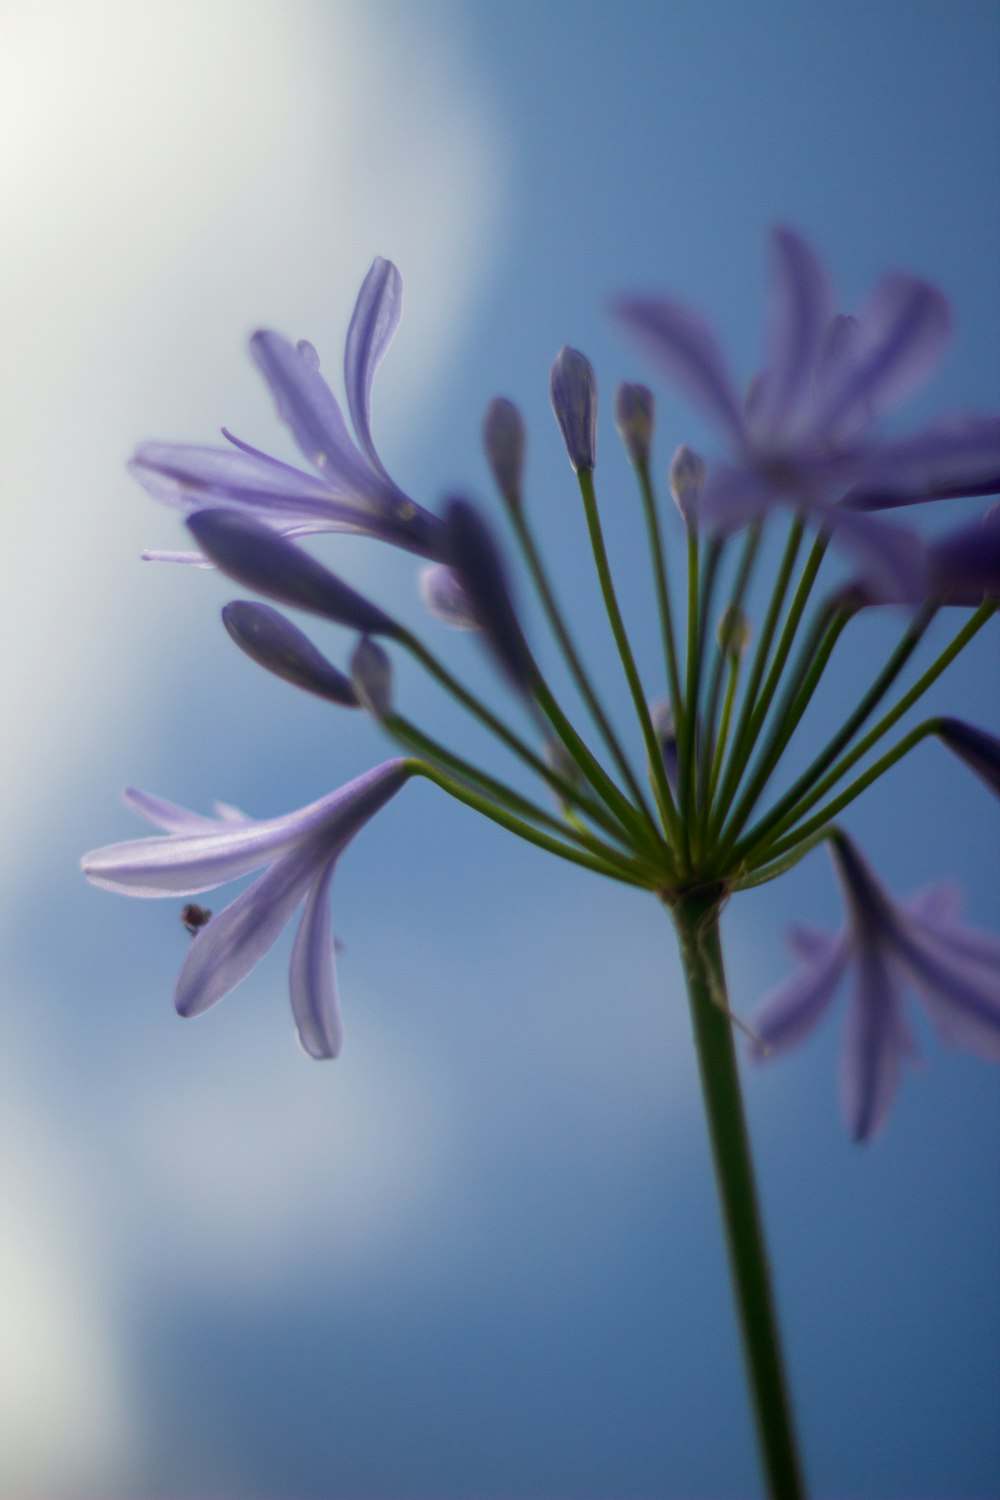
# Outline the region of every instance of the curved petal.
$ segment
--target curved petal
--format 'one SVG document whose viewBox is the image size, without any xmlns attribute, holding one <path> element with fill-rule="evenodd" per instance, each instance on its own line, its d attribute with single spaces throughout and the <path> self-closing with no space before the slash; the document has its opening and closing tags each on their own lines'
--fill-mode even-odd
<svg viewBox="0 0 1000 1500">
<path fill-rule="evenodd" d="M 852 358 L 840 360 L 820 400 L 817 413 L 818 428 L 828 433 L 859 430 L 884 410 L 899 403 L 920 384 L 939 359 L 950 332 L 950 311 L 946 297 L 931 284 L 900 273 L 892 273 L 879 284 L 859 320 L 859 334 Z"/>
<path fill-rule="evenodd" d="M 724 431 L 737 448 L 742 449 L 746 437 L 740 400 L 721 353 L 707 324 L 695 314 L 681 306 L 665 300 L 648 298 L 628 298 L 617 301 L 613 310 L 624 327 L 664 371 L 671 380 Z"/>
<path fill-rule="evenodd" d="M 169 800 L 129 786 L 123 793 L 125 803 L 160 829 L 173 833 L 194 833 L 215 831 L 218 826 L 218 820 L 191 811 Z"/>
<path fill-rule="evenodd" d="M 741 468 L 723 464 L 711 466 L 707 481 L 698 503 L 697 518 L 708 530 L 723 536 L 729 535 L 768 513 L 781 498 L 772 484 L 753 468 Z"/>
<path fill-rule="evenodd" d="M 761 1058 L 787 1050 L 805 1038 L 819 1022 L 829 1005 L 844 974 L 848 959 L 848 947 L 844 934 L 826 935 L 811 930 L 809 936 L 809 952 L 801 966 L 790 978 L 767 995 L 751 1017 L 749 1024 L 763 1045 L 754 1047 L 754 1055 Z"/>
<path fill-rule="evenodd" d="M 862 569 L 861 581 L 868 600 L 873 603 L 898 603 L 916 605 L 926 598 L 930 580 L 930 561 L 927 547 L 914 532 L 859 512 L 817 501 L 807 507 L 818 524 L 829 527 L 835 538 L 851 550 Z"/>
<path fill-rule="evenodd" d="M 213 831 L 146 838 L 112 845 L 84 855 L 81 866 L 88 879 L 98 887 L 134 896 L 148 898 L 199 894 L 256 870 L 295 843 L 302 834 L 294 818 L 221 829 L 217 823 Z"/>
<path fill-rule="evenodd" d="M 392 341 L 402 313 L 402 281 L 397 268 L 388 260 L 376 257 L 360 289 L 347 334 L 344 363 L 345 386 L 350 414 L 359 441 L 371 464 L 388 480 L 388 476 L 375 449 L 370 426 L 371 391 L 375 373 Z"/>
<path fill-rule="evenodd" d="M 330 922 L 329 891 L 337 860 L 331 860 L 322 870 L 310 889 L 294 943 L 290 969 L 290 996 L 292 1010 L 301 1044 L 309 1055 L 317 1059 L 334 1058 L 339 1054 L 342 1043 L 342 1030 L 337 993 L 334 944 Z"/>
<path fill-rule="evenodd" d="M 901 1059 L 916 1050 L 903 1014 L 901 993 L 882 948 L 874 944 L 866 944 L 857 952 L 858 968 L 857 988 L 850 1004 L 841 1060 L 841 1090 L 844 1112 L 854 1139 L 860 1141 L 871 1140 L 884 1124 L 897 1087 Z"/>
<path fill-rule="evenodd" d="M 1000 493 L 1000 417 L 988 416 L 939 423 L 903 438 L 883 442 L 866 450 L 863 476 L 841 503 L 858 510 L 878 510 L 935 500 Z"/>
<path fill-rule="evenodd" d="M 382 487 L 383 475 L 374 472 L 350 436 L 339 405 L 315 364 L 288 340 L 274 332 L 262 330 L 252 335 L 251 354 L 269 385 L 281 420 L 288 426 L 305 458 L 314 465 L 329 483 L 334 475 L 350 493 L 363 497 L 374 491 L 376 496 Z"/>
<path fill-rule="evenodd" d="M 947 936 L 916 929 L 911 923 L 901 923 L 896 938 L 897 951 L 938 1032 L 947 1043 L 963 1047 L 991 1060 L 1000 1062 L 1000 958 L 984 944 L 979 957 L 961 951 L 964 929 L 959 929 L 955 943 L 949 943 Z M 980 935 L 967 933 L 973 939 Z"/>
<path fill-rule="evenodd" d="M 293 517 L 329 517 L 331 497 L 325 486 L 312 476 L 239 444 L 236 451 L 204 446 L 148 442 L 140 445 L 127 469 L 154 498 L 186 510 L 215 501 L 233 502 Z"/>
<path fill-rule="evenodd" d="M 177 982 L 174 1001 L 178 1014 L 187 1017 L 201 1014 L 234 988 L 244 978 L 271 947 L 283 931 L 315 873 L 315 854 L 297 848 L 273 865 L 227 907 L 197 932 Z"/>
<path fill-rule="evenodd" d="M 803 415 L 811 409 L 815 394 L 815 377 L 832 315 L 832 297 L 825 271 L 812 249 L 797 233 L 785 227 L 773 230 L 771 240 L 771 288 L 765 359 L 768 375 L 754 412 L 754 429 L 768 442 L 800 426 Z"/>
</svg>

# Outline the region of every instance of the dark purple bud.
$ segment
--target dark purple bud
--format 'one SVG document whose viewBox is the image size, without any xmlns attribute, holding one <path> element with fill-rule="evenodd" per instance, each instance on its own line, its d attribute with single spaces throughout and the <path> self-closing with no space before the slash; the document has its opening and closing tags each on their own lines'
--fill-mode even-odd
<svg viewBox="0 0 1000 1500">
<path fill-rule="evenodd" d="M 996 795 L 1000 796 L 1000 740 L 985 731 L 958 720 L 948 718 L 940 720 L 937 732 L 942 742 L 958 756 Z"/>
<path fill-rule="evenodd" d="M 672 790 L 677 793 L 679 778 L 679 754 L 677 738 L 673 715 L 669 700 L 658 700 L 650 705 L 650 714 L 655 734 L 659 743 L 664 766 Z"/>
<path fill-rule="evenodd" d="M 237 600 L 226 605 L 222 612 L 223 622 L 230 636 L 240 649 L 258 664 L 279 677 L 322 698 L 346 707 L 358 707 L 358 702 L 350 680 L 327 660 L 306 636 L 281 613 L 270 606 L 250 601 Z"/>
<path fill-rule="evenodd" d="M 670 467 L 669 480 L 672 495 L 687 526 L 692 529 L 696 529 L 698 504 L 705 484 L 705 465 L 699 455 L 682 444 L 675 453 Z"/>
<path fill-rule="evenodd" d="M 594 469 L 596 461 L 596 435 L 597 391 L 595 374 L 590 363 L 581 352 L 565 346 L 554 360 L 550 377 L 550 397 L 571 464 L 576 471 Z"/>
<path fill-rule="evenodd" d="M 445 564 L 432 564 L 421 571 L 419 582 L 420 593 L 424 603 L 431 614 L 453 628 L 478 631 L 481 626 L 454 570 Z"/>
<path fill-rule="evenodd" d="M 615 418 L 618 431 L 632 465 L 645 466 L 649 461 L 655 409 L 653 395 L 647 387 L 641 384 L 623 383 L 618 388 L 615 400 Z"/>
<path fill-rule="evenodd" d="M 319 564 L 309 554 L 268 527 L 228 509 L 200 510 L 187 518 L 187 524 L 205 555 L 222 571 L 239 583 L 289 606 L 308 611 L 366 634 L 393 634 L 398 628 L 390 617 Z"/>
<path fill-rule="evenodd" d="M 530 694 L 535 676 L 533 661 L 514 608 L 501 555 L 487 525 L 472 505 L 461 499 L 454 499 L 447 505 L 445 513 L 445 542 L 450 562 L 498 664 L 518 691 Z"/>
<path fill-rule="evenodd" d="M 986 598 L 1000 599 L 1000 505 L 992 505 L 982 518 L 949 532 L 929 545 L 929 591 L 932 597 L 943 603 L 977 607 Z"/>
<path fill-rule="evenodd" d="M 487 459 L 501 496 L 511 511 L 520 509 L 522 495 L 522 483 L 525 447 L 525 430 L 521 413 L 511 401 L 503 397 L 494 399 L 486 410 L 483 423 L 483 441 Z"/>
<path fill-rule="evenodd" d="M 357 645 L 351 661 L 352 676 L 357 696 L 363 707 L 381 722 L 392 712 L 392 664 L 387 652 L 374 640 L 365 635 Z"/>
</svg>

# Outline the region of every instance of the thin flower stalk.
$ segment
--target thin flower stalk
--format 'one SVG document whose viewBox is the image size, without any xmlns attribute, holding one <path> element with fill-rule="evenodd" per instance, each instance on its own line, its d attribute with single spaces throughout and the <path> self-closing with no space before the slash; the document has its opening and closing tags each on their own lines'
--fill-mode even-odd
<svg viewBox="0 0 1000 1500">
<path fill-rule="evenodd" d="M 676 725 L 682 722 L 684 709 L 679 667 L 676 635 L 662 532 L 648 459 L 643 458 L 634 465 L 638 477 L 649 543 L 671 706 Z"/>
<path fill-rule="evenodd" d="M 727 699 L 730 690 L 734 690 L 739 674 L 725 670 L 733 664 L 720 643 L 716 652 L 706 697 L 706 707 L 703 720 L 702 779 L 707 789 L 704 798 L 704 809 L 707 817 L 710 813 L 722 757 L 717 742 L 717 734 L 721 739 L 721 728 L 717 729 L 720 698 L 724 677 L 727 683 Z M 758 553 L 763 526 L 759 521 L 748 529 L 735 578 L 729 608 L 735 611 L 742 610 Z M 732 707 L 731 701 L 725 723 L 727 740 Z"/>
</svg>

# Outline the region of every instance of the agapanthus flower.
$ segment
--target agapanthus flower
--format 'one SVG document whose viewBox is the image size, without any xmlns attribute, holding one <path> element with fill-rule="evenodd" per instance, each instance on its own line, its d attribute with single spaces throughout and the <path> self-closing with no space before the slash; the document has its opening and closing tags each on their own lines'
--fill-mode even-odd
<svg viewBox="0 0 1000 1500">
<path fill-rule="evenodd" d="M 911 393 L 937 364 L 951 328 L 948 304 L 940 290 L 912 276 L 894 272 L 881 280 L 858 319 L 835 315 L 826 272 L 809 246 L 792 230 L 780 227 L 772 234 L 772 281 L 764 366 L 742 400 L 709 327 L 690 310 L 666 300 L 637 297 L 618 302 L 617 316 L 677 385 L 710 417 L 729 443 L 731 461 L 712 465 L 699 511 L 704 522 L 725 534 L 762 515 L 779 500 L 802 510 L 856 549 L 877 578 L 891 577 L 911 596 L 922 584 L 918 553 L 907 535 L 862 512 L 938 496 L 981 493 L 1000 473 L 1000 420 L 993 417 L 941 424 L 902 439 L 881 441 L 870 432 L 875 419 Z"/>
<path fill-rule="evenodd" d="M 175 1008 L 184 1017 L 199 1015 L 231 991 L 269 951 L 300 905 L 305 903 L 292 951 L 289 982 L 292 1011 L 302 1047 L 314 1058 L 336 1057 L 342 1040 L 328 895 L 338 860 L 358 830 L 396 794 L 411 773 L 406 761 L 395 759 L 378 766 L 325 797 L 289 815 L 256 821 L 222 806 L 215 817 L 201 816 L 153 795 L 130 789 L 125 800 L 164 834 L 101 848 L 83 857 L 82 869 L 95 886 L 138 897 L 189 897 L 212 889 L 266 866 L 265 872 L 220 912 L 198 926 L 175 988 Z"/>
<path fill-rule="evenodd" d="M 1000 601 L 1000 506 L 994 504 L 983 516 L 940 535 L 924 545 L 924 573 L 923 596 L 934 604 L 975 608 L 987 600 Z M 909 602 L 895 579 L 890 578 L 874 579 L 870 577 L 855 580 L 843 590 L 845 604 L 854 607 Z"/>
<path fill-rule="evenodd" d="M 751 1020 L 757 1057 L 767 1057 L 789 1049 L 812 1031 L 826 1011 L 851 965 L 856 976 L 842 1052 L 841 1087 L 843 1110 L 855 1140 L 870 1140 L 884 1124 L 897 1087 L 901 1062 L 915 1054 L 916 1045 L 904 1014 L 903 996 L 908 989 L 917 993 L 943 1041 L 1000 1062 L 1000 940 L 960 923 L 956 890 L 944 884 L 927 887 L 902 903 L 894 899 L 875 876 L 855 845 L 840 832 L 829 842 L 847 910 L 847 925 L 834 935 L 812 927 L 794 927 L 789 938 L 801 965 L 791 978 L 766 997 Z"/>
<path fill-rule="evenodd" d="M 351 436 L 337 400 L 320 373 L 318 354 L 306 340 L 296 345 L 274 331 L 257 331 L 250 340 L 250 352 L 269 386 L 280 418 L 288 427 L 314 475 L 274 459 L 222 430 L 231 448 L 150 442 L 140 445 L 129 469 L 154 497 L 187 512 L 209 506 L 234 506 L 285 534 L 348 532 L 374 537 L 426 557 L 438 556 L 440 525 L 435 517 L 415 503 L 390 477 L 377 452 L 371 432 L 371 392 L 375 373 L 391 342 L 401 315 L 403 284 L 394 264 L 377 257 L 361 287 L 348 330 L 344 359 L 344 382 L 355 438 Z M 199 554 L 149 554 L 179 560 L 200 560 Z"/>
</svg>

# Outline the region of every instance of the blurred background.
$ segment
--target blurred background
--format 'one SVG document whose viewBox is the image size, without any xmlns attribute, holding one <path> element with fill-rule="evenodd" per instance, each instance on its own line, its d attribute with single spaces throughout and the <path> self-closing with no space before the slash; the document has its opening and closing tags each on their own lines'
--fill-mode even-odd
<svg viewBox="0 0 1000 1500">
<path fill-rule="evenodd" d="M 658 690 L 653 606 L 637 498 L 609 416 L 615 383 L 654 375 L 612 328 L 606 304 L 618 291 L 664 291 L 705 309 L 744 379 L 759 351 L 765 231 L 792 222 L 822 250 L 848 309 L 889 266 L 919 272 L 950 290 L 958 331 L 945 365 L 903 416 L 995 406 L 1000 372 L 1000 13 L 992 0 L 636 1 L 622 8 L 585 0 L 174 0 L 6 0 L 0 8 L 0 144 L 4 200 L 2 383 L 5 657 L 1 1488 L 5 1500 L 503 1500 L 620 1500 L 757 1495 L 759 1482 L 681 983 L 669 925 L 655 902 L 548 859 L 419 783 L 408 787 L 348 851 L 333 891 L 347 1045 L 336 1064 L 313 1064 L 295 1047 L 286 994 L 287 940 L 222 1005 L 195 1023 L 176 1019 L 170 994 L 188 943 L 174 902 L 130 902 L 87 887 L 77 869 L 82 851 L 145 831 L 118 799 L 131 783 L 205 811 L 217 797 L 267 817 L 314 799 L 390 753 L 373 726 L 267 677 L 234 650 L 217 618 L 232 589 L 212 573 L 139 562 L 143 546 L 183 546 L 177 519 L 131 484 L 122 465 L 142 437 L 212 442 L 222 421 L 263 449 L 297 461 L 244 348 L 257 324 L 314 341 L 335 387 L 353 297 L 374 254 L 394 258 L 405 280 L 405 320 L 377 384 L 375 428 L 383 459 L 405 489 L 431 508 L 459 488 L 499 513 L 478 444 L 482 410 L 498 392 L 518 400 L 530 428 L 529 503 L 568 612 L 624 728 L 628 707 L 590 573 L 576 492 L 547 403 L 548 365 L 564 342 L 587 350 L 602 382 L 598 480 L 613 557 L 647 681 Z M 807 1046 L 745 1078 L 808 1474 L 819 1497 L 985 1497 L 1000 1492 L 999 1082 L 986 1063 L 943 1048 L 915 1016 L 926 1063 L 907 1073 L 885 1134 L 867 1149 L 849 1142 L 836 1096 L 842 1005 Z M 953 875 L 973 921 L 996 927 L 996 820 L 984 789 L 958 764 L 927 743 L 845 818 L 888 883 L 902 893 Z M 788 971 L 781 930 L 789 920 L 841 921 L 831 869 L 818 851 L 788 879 L 732 903 L 725 928 L 734 1007 L 743 1014 Z M 325 538 L 316 553 L 422 630 L 473 686 L 503 700 L 476 643 L 424 619 L 411 558 L 349 538 Z M 889 613 L 851 627 L 798 757 L 841 720 L 900 628 Z M 996 631 L 986 631 L 926 701 L 997 730 Z M 469 753 L 493 754 L 435 691 L 401 671 L 406 712 Z M 659 474 L 677 442 L 713 443 L 695 415 L 659 386 Z M 934 529 L 980 508 L 954 504 L 918 521 Z M 342 661 L 350 638 L 319 626 L 316 641 Z M 542 659 L 559 669 L 528 604 Z"/>
</svg>

